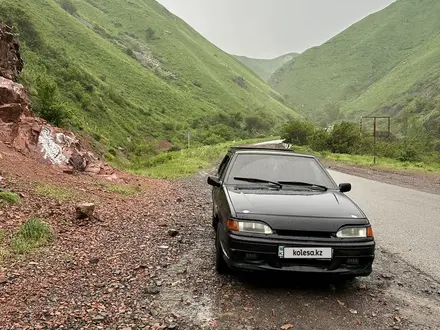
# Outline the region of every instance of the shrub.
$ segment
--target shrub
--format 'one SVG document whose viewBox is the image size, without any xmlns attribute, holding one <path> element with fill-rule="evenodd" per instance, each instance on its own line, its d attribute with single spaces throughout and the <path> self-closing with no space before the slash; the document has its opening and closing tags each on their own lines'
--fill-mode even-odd
<svg viewBox="0 0 440 330">
<path fill-rule="evenodd" d="M 148 29 L 147 27 L 146 34 L 146 38 L 148 41 L 152 41 L 156 39 L 157 39 L 155 30 L 150 27 Z"/>
<path fill-rule="evenodd" d="M 334 125 L 333 129 L 330 134 L 329 143 L 330 150 L 334 153 L 355 153 L 361 141 L 361 138 L 358 125 L 355 123 L 346 122 L 342 122 Z"/>
<path fill-rule="evenodd" d="M 133 58 L 136 58 L 134 51 L 130 48 L 126 48 L 126 54 Z"/>
<path fill-rule="evenodd" d="M 320 129 L 315 131 L 312 135 L 310 139 L 310 147 L 315 151 L 319 152 L 328 150 L 329 144 L 329 134 L 324 130 Z"/>
<path fill-rule="evenodd" d="M 206 137 L 203 141 L 205 145 L 214 145 L 225 142 L 226 140 L 222 137 L 213 133 L 210 134 L 210 135 Z"/>
<path fill-rule="evenodd" d="M 407 140 L 403 140 L 405 141 L 402 141 L 400 146 L 396 151 L 394 157 L 395 158 L 400 161 L 405 162 L 416 161 L 420 161 L 422 157 L 422 153 L 420 149 L 417 145 Z"/>
<path fill-rule="evenodd" d="M 9 204 L 17 204 L 21 203 L 21 199 L 20 198 L 17 194 L 10 192 L 0 192 L 0 202 L 3 201 Z"/>
<path fill-rule="evenodd" d="M 12 249 L 18 253 L 22 254 L 27 252 L 32 249 L 40 247 L 53 240 L 54 234 L 50 226 L 41 220 L 36 218 L 32 218 L 19 227 L 18 232 L 14 236 L 12 240 Z"/>
<path fill-rule="evenodd" d="M 245 128 L 248 132 L 252 134 L 256 134 L 260 132 L 264 132 L 268 131 L 273 124 L 272 120 L 270 118 L 266 117 L 260 112 L 259 112 L 255 115 L 250 116 L 245 119 Z"/>
<path fill-rule="evenodd" d="M 234 76 L 233 80 L 236 84 L 242 88 L 246 89 L 247 87 L 248 89 L 248 86 L 244 78 L 245 77 L 239 76 L 235 77 Z"/>
<path fill-rule="evenodd" d="M 56 83 L 48 78 L 41 75 L 37 80 L 37 84 L 36 89 L 38 95 L 37 100 L 36 109 L 39 116 L 53 124 L 57 126 L 61 126 L 70 116 L 64 104 L 60 100 L 59 91 Z"/>
<path fill-rule="evenodd" d="M 284 139 L 286 143 L 297 145 L 301 145 L 300 146 L 308 144 L 309 140 L 314 133 L 314 127 L 311 123 L 303 121 L 297 119 L 293 119 L 283 126 L 281 135 L 282 139 Z"/>
<path fill-rule="evenodd" d="M 74 5 L 70 0 L 62 0 L 61 3 L 61 7 L 67 12 L 72 15 L 75 15 L 77 13 L 77 9 Z"/>
</svg>

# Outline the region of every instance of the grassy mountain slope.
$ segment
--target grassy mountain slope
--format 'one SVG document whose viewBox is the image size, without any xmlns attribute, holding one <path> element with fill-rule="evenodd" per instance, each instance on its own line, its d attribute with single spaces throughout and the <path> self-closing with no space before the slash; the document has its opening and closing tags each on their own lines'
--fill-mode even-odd
<svg viewBox="0 0 440 330">
<path fill-rule="evenodd" d="M 283 65 L 288 62 L 294 59 L 298 54 L 296 53 L 291 53 L 289 54 L 283 55 L 274 59 L 256 59 L 243 56 L 234 56 L 241 62 L 255 72 L 259 77 L 265 81 L 268 81 L 273 74 Z"/>
<path fill-rule="evenodd" d="M 22 78 L 25 85 L 30 87 L 35 108 L 41 112 L 60 117 L 63 124 L 86 136 L 94 137 L 92 143 L 103 150 L 115 154 L 121 149 L 128 154 L 147 152 L 149 141 L 167 139 L 180 144 L 188 127 L 197 133 L 196 137 L 202 142 L 210 143 L 265 132 L 288 117 L 296 116 L 295 112 L 281 103 L 280 95 L 269 87 L 233 57 L 225 53 L 210 43 L 184 22 L 153 0 L 21 0 L 0 0 L 0 19 L 16 26 L 23 44 L 25 67 Z"/>
<path fill-rule="evenodd" d="M 412 116 L 416 113 L 422 113 L 426 120 L 436 116 L 435 104 L 440 91 L 440 66 L 438 60 L 440 53 L 438 46 L 440 39 L 440 21 L 437 16 L 440 11 L 440 2 L 433 0 L 399 0 L 379 12 L 371 15 L 347 29 L 321 46 L 310 49 L 283 66 L 273 76 L 270 83 L 292 103 L 316 120 L 330 121 L 344 117 L 354 119 L 363 114 L 375 112 L 396 115 L 400 113 Z"/>
</svg>

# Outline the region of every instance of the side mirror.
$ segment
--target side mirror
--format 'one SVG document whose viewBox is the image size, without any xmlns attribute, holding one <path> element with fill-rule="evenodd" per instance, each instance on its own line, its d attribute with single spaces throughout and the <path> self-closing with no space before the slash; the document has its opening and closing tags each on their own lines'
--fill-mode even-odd
<svg viewBox="0 0 440 330">
<path fill-rule="evenodd" d="M 351 187 L 352 188 L 350 183 L 343 183 L 339 184 L 339 190 L 343 193 L 351 191 Z"/>
<path fill-rule="evenodd" d="M 207 183 L 212 186 L 215 187 L 220 187 L 221 185 L 221 184 L 218 177 L 209 176 L 207 180 Z"/>
</svg>

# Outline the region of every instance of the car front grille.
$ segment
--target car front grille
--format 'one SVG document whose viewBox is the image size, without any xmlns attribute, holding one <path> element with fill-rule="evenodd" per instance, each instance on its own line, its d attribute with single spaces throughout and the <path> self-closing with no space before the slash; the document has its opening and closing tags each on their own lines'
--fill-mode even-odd
<svg viewBox="0 0 440 330">
<path fill-rule="evenodd" d="M 334 233 L 330 232 L 314 231 L 305 231 L 285 230 L 276 230 L 276 234 L 280 236 L 300 237 L 321 238 L 330 238 L 334 237 Z"/>
</svg>

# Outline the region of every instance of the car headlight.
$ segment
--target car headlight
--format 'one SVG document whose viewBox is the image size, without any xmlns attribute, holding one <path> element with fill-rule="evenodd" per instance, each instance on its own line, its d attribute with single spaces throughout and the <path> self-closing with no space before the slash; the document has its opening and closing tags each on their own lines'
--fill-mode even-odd
<svg viewBox="0 0 440 330">
<path fill-rule="evenodd" d="M 227 226 L 229 230 L 239 232 L 255 233 L 262 234 L 272 234 L 273 232 L 271 228 L 267 225 L 263 223 L 259 222 L 249 221 L 242 221 L 229 219 L 227 223 Z"/>
<path fill-rule="evenodd" d="M 371 238 L 373 237 L 373 233 L 371 225 L 367 227 L 349 227 L 343 228 L 338 231 L 336 235 L 339 238 Z"/>
</svg>

